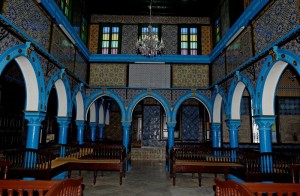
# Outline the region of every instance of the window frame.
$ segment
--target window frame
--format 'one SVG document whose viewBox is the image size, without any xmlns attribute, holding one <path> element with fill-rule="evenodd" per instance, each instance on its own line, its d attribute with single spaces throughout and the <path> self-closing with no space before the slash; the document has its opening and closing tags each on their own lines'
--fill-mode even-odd
<svg viewBox="0 0 300 196">
<path fill-rule="evenodd" d="M 105 24 L 100 24 L 99 27 L 98 50 L 98 54 L 103 54 L 103 49 L 102 45 L 103 39 L 103 28 L 108 27 L 110 30 L 109 34 L 108 47 L 108 53 L 106 54 L 112 54 L 111 52 L 113 48 L 112 47 L 112 28 L 115 27 L 119 27 L 118 38 L 117 43 L 118 41 L 117 53 L 115 54 L 120 54 L 121 52 L 121 46 L 122 32 L 122 28 L 121 24 L 115 23 L 103 23 Z"/>
<path fill-rule="evenodd" d="M 201 25 L 197 25 L 196 24 L 192 25 L 179 25 L 178 28 L 178 54 L 181 55 L 198 55 L 202 54 L 201 47 Z M 192 28 L 196 28 L 197 29 L 197 33 L 195 35 L 197 36 L 196 47 L 197 45 L 197 50 L 196 54 L 191 54 L 191 43 L 192 41 L 190 39 L 191 35 L 190 31 Z M 182 38 L 181 30 L 182 28 L 186 28 L 188 29 L 187 32 L 188 32 L 187 37 L 187 54 L 182 54 L 182 43 L 181 36 Z"/>
</svg>

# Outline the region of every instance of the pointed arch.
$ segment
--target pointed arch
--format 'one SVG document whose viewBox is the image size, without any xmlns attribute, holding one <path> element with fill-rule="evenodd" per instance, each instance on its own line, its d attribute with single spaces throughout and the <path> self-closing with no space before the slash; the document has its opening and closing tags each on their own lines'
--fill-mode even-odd
<svg viewBox="0 0 300 196">
<path fill-rule="evenodd" d="M 212 108 L 210 100 L 205 96 L 202 94 L 198 92 L 192 93 L 194 92 L 188 92 L 180 97 L 176 102 L 173 107 L 172 115 L 171 120 L 171 122 L 176 122 L 176 118 L 178 110 L 181 104 L 185 101 L 189 99 L 195 99 L 201 102 L 207 110 L 209 115 L 209 120 L 211 123 L 211 116 Z"/>
<path fill-rule="evenodd" d="M 171 118 L 171 109 L 169 104 L 167 100 L 161 95 L 157 92 L 153 91 L 147 91 L 145 90 L 141 92 L 134 96 L 134 98 L 130 101 L 127 112 L 127 121 L 131 123 L 133 111 L 136 105 L 143 99 L 149 97 L 153 98 L 159 102 L 163 107 L 165 111 L 166 115 L 167 122 L 170 122 Z"/>
<path fill-rule="evenodd" d="M 240 109 L 241 101 L 245 87 L 248 90 L 251 100 L 253 100 L 254 92 L 254 90 L 251 81 L 244 75 L 242 73 L 236 72 L 235 78 L 232 81 L 229 89 L 228 100 L 228 112 L 227 116 L 231 119 L 240 120 L 241 116 L 240 115 Z"/>
<path fill-rule="evenodd" d="M 126 111 L 125 110 L 125 106 L 121 98 L 117 94 L 112 91 L 105 89 L 107 90 L 101 90 L 103 89 L 99 90 L 98 90 L 93 93 L 88 97 L 87 98 L 85 103 L 85 107 L 86 111 L 90 108 L 91 104 L 97 99 L 101 97 L 106 96 L 113 98 L 118 104 L 120 108 L 121 112 L 122 120 L 123 122 L 125 119 L 125 115 Z M 99 115 L 100 117 L 100 112 Z"/>
<path fill-rule="evenodd" d="M 17 63 L 23 75 L 25 83 L 26 94 L 26 98 L 25 111 L 45 111 L 46 105 L 44 101 L 45 95 L 45 86 L 42 68 L 41 69 L 40 63 L 37 56 L 33 50 L 33 48 L 30 42 L 28 42 L 25 44 L 17 45 L 5 51 L 0 57 L 0 75 L 4 69 L 10 61 L 15 60 Z"/>
<path fill-rule="evenodd" d="M 69 83 L 68 79 L 64 74 L 64 69 L 62 69 L 62 70 L 55 73 L 50 79 L 47 85 L 46 91 L 47 95 L 45 102 L 46 104 L 48 101 L 48 99 L 52 88 L 55 86 L 57 94 L 58 102 L 58 111 L 57 116 L 62 117 L 67 117 L 71 116 L 72 110 L 71 92 Z"/>
<path fill-rule="evenodd" d="M 83 88 L 83 84 L 81 82 L 76 88 L 73 93 L 73 100 L 72 98 L 76 111 L 76 120 L 79 121 L 83 121 L 85 120 L 84 116 L 85 112 L 84 103 L 85 98 L 85 94 L 82 88 Z"/>
<path fill-rule="evenodd" d="M 274 100 L 276 92 L 276 88 L 279 80 L 283 72 L 288 65 L 294 66 L 293 67 L 300 76 L 300 59 L 297 55 L 290 51 L 278 49 L 278 47 L 274 47 L 273 50 L 274 53 L 273 56 L 269 56 L 263 65 L 263 67 L 259 75 L 258 81 L 256 89 L 255 100 L 256 107 L 255 114 L 258 115 L 275 115 L 274 106 Z"/>
<path fill-rule="evenodd" d="M 223 101 L 225 105 L 225 107 L 227 102 L 224 92 L 218 87 L 220 86 L 215 86 L 215 90 L 212 97 L 213 104 L 212 109 L 213 114 L 212 117 L 212 123 L 221 123 L 221 115 L 222 103 Z"/>
</svg>

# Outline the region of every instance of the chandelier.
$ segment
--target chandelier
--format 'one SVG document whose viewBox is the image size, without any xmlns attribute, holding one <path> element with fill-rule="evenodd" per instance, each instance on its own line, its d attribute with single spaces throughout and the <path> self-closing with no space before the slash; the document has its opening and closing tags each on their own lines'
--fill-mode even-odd
<svg viewBox="0 0 300 196">
<path fill-rule="evenodd" d="M 160 41 L 158 38 L 158 34 L 155 32 L 153 32 L 152 25 L 151 26 L 152 20 L 151 21 L 152 13 L 152 0 L 151 0 L 149 8 L 150 9 L 149 26 L 148 24 L 147 32 L 140 37 L 136 43 L 136 46 L 137 54 L 139 54 L 150 58 L 159 55 L 161 55 L 165 46 L 162 39 Z"/>
</svg>

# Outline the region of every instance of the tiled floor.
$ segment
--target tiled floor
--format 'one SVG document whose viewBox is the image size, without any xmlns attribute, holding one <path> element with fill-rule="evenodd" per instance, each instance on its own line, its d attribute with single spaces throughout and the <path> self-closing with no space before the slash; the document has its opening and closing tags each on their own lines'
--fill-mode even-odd
<svg viewBox="0 0 300 196">
<path fill-rule="evenodd" d="M 102 177 L 99 172 L 95 186 L 92 181 L 93 176 L 93 172 L 82 171 L 84 188 L 83 194 L 87 196 L 101 195 L 106 196 L 191 196 L 195 195 L 212 196 L 214 195 L 213 187 L 214 183 L 214 174 L 202 174 L 202 186 L 198 187 L 198 180 L 197 176 L 193 179 L 191 174 L 183 174 L 181 173 L 177 174 L 176 182 L 176 186 L 173 186 L 172 181 L 169 177 L 169 173 L 165 169 L 165 162 L 161 161 L 133 161 L 131 170 L 127 172 L 122 185 L 119 185 L 119 172 L 105 172 Z M 72 177 L 76 177 L 77 173 L 76 171 L 72 173 Z"/>
</svg>

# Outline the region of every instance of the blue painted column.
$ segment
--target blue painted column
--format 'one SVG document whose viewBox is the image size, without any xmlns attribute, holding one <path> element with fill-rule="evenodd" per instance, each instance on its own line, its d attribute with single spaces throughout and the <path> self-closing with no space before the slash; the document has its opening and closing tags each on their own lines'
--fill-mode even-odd
<svg viewBox="0 0 300 196">
<path fill-rule="evenodd" d="M 98 125 L 99 129 L 99 139 L 102 140 L 104 139 L 104 134 L 105 124 L 100 124 Z"/>
<path fill-rule="evenodd" d="M 231 120 L 226 120 L 227 127 L 229 128 L 230 144 L 231 149 L 232 147 L 231 157 L 233 161 L 236 161 L 236 150 L 238 147 L 238 133 L 239 129 L 238 129 L 241 124 L 241 122 L 240 120 L 236 120 L 230 119 Z"/>
<path fill-rule="evenodd" d="M 67 144 L 67 139 L 68 129 L 71 118 L 69 117 L 57 117 L 57 121 L 59 125 L 59 134 L 58 143 L 63 145 Z M 60 157 L 65 157 L 65 147 L 63 146 L 61 146 L 60 153 Z"/>
<path fill-rule="evenodd" d="M 221 123 L 211 123 L 210 128 L 211 128 L 212 140 L 212 146 L 215 148 L 221 148 L 222 143 L 221 140 L 222 142 L 221 138 L 222 140 L 221 135 Z"/>
<path fill-rule="evenodd" d="M 61 144 L 60 149 L 60 157 L 65 157 L 66 152 L 65 147 L 64 145 L 67 144 L 67 137 L 69 124 L 71 120 L 71 118 L 69 117 L 57 117 L 57 121 L 59 125 L 59 132 L 58 143 Z M 58 180 L 67 178 L 67 172 L 63 172 L 59 174 L 56 176 L 52 178 Z"/>
<path fill-rule="evenodd" d="M 84 140 L 84 131 L 85 121 L 83 120 L 76 120 L 77 130 L 77 140 L 79 144 L 83 144 Z"/>
<path fill-rule="evenodd" d="M 95 122 L 90 122 L 89 124 L 91 133 L 90 131 L 90 138 L 92 142 L 95 142 L 96 138 L 96 133 L 97 123 Z"/>
<path fill-rule="evenodd" d="M 123 130 L 123 145 L 126 149 L 126 153 L 127 155 L 130 153 L 129 142 L 130 137 L 129 139 L 131 124 L 131 122 L 127 122 L 129 121 L 125 122 L 122 122 Z M 126 168 L 128 172 L 131 168 L 131 159 L 130 159 L 126 161 Z"/>
<path fill-rule="evenodd" d="M 266 152 L 272 152 L 272 141 L 271 126 L 275 121 L 275 116 L 266 116 L 260 115 L 262 116 L 254 116 L 255 122 L 258 126 L 259 131 L 260 147 L 260 151 L 261 153 Z M 272 157 L 270 158 L 261 157 L 261 164 L 262 171 L 264 171 L 268 172 L 273 171 L 273 164 Z"/>
<path fill-rule="evenodd" d="M 24 118 L 28 121 L 27 126 L 28 127 L 27 134 L 26 148 L 37 149 L 39 144 L 40 134 L 41 123 L 44 119 L 46 115 L 46 113 L 45 112 L 33 111 L 25 111 L 24 114 Z"/>
<path fill-rule="evenodd" d="M 169 159 L 167 160 L 166 167 L 167 171 L 170 171 L 171 164 L 170 159 L 171 150 L 174 145 L 174 131 L 176 124 L 176 122 L 167 122 L 168 134 L 168 150 L 167 148 L 168 152 L 169 156 L 168 155 Z"/>
</svg>

